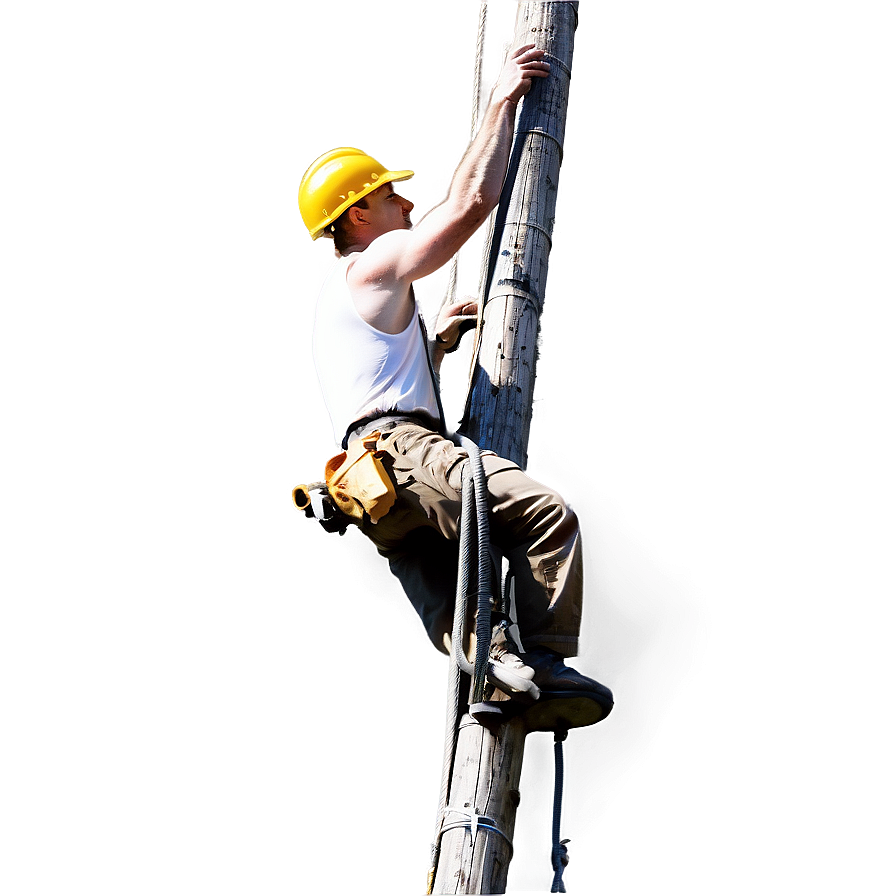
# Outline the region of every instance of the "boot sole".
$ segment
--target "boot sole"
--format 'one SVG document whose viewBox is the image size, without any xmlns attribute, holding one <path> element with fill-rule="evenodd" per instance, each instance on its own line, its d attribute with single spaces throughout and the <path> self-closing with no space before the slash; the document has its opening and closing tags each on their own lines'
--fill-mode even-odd
<svg viewBox="0 0 896 896">
<path fill-rule="evenodd" d="M 608 702 L 601 694 L 579 691 L 542 691 L 540 699 L 523 713 L 523 718 L 528 731 L 557 731 L 590 726 L 604 719 L 612 709 L 614 703 Z"/>
</svg>

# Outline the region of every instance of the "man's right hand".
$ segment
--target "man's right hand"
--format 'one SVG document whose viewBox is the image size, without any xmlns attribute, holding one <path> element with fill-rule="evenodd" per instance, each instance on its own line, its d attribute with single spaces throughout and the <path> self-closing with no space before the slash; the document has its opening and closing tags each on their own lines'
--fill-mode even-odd
<svg viewBox="0 0 896 896">
<path fill-rule="evenodd" d="M 545 55 L 544 50 L 536 48 L 535 44 L 527 44 L 512 52 L 509 56 L 496 83 L 492 96 L 493 100 L 499 102 L 505 99 L 515 105 L 531 89 L 532 77 L 547 78 L 550 71 L 550 64 L 542 60 Z"/>
<path fill-rule="evenodd" d="M 548 76 L 550 65 L 543 61 L 544 51 L 528 43 L 510 54 L 497 81 L 478 133 L 464 155 L 453 177 L 446 200 L 427 214 L 413 230 L 400 229 L 380 235 L 359 256 L 348 275 L 354 281 L 353 294 L 358 309 L 369 323 L 373 319 L 362 308 L 364 292 L 368 290 L 374 305 L 383 299 L 396 308 L 398 317 L 406 324 L 413 312 L 410 283 L 436 271 L 451 258 L 483 223 L 499 201 L 510 155 L 517 102 L 530 90 L 532 78 Z"/>
</svg>

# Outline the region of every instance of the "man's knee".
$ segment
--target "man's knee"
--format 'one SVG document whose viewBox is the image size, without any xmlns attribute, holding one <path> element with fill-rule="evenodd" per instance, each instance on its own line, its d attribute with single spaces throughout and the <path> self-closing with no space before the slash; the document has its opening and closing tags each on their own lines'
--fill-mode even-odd
<svg viewBox="0 0 896 896">
<path fill-rule="evenodd" d="M 495 465 L 489 478 L 490 508 L 497 532 L 503 532 L 511 547 L 526 541 L 538 540 L 552 533 L 559 533 L 564 539 L 574 537 L 579 525 L 576 513 L 557 491 L 530 478 L 515 465 L 505 466 Z"/>
</svg>

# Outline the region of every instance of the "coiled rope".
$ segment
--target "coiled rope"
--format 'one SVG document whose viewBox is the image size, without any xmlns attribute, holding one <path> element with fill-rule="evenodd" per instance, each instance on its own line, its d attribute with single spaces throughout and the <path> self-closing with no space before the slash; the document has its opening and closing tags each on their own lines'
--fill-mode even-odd
<svg viewBox="0 0 896 896">
<path fill-rule="evenodd" d="M 461 671 L 473 676 L 469 703 L 482 702 L 484 695 L 487 667 L 491 638 L 491 566 L 486 479 L 478 445 L 459 433 L 456 437 L 469 454 L 464 466 L 462 482 L 462 501 L 459 558 L 452 637 L 452 660 L 450 664 L 442 774 L 435 837 L 431 849 L 431 863 L 428 892 L 432 891 L 442 835 L 446 829 L 445 824 L 459 721 Z M 476 554 L 477 586 L 476 642 L 475 664 L 470 663 L 464 652 L 464 635 L 474 550 Z"/>
</svg>

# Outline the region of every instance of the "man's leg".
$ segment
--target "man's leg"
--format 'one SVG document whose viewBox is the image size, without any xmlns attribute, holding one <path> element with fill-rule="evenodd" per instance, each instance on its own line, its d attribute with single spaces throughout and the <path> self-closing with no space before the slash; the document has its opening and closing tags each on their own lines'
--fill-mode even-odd
<svg viewBox="0 0 896 896">
<path fill-rule="evenodd" d="M 548 647 L 565 657 L 576 656 L 582 613 L 583 578 L 582 550 L 577 517 L 559 494 L 531 479 L 517 465 L 492 455 L 485 455 L 483 461 L 488 483 L 491 535 L 493 541 L 508 559 L 515 583 L 517 619 L 524 646 L 527 650 L 536 645 Z"/>
<path fill-rule="evenodd" d="M 398 580 L 422 622 L 434 647 L 447 654 L 452 632 L 458 562 L 458 543 L 447 539 L 435 529 L 428 527 L 421 527 L 410 532 L 403 542 L 400 549 L 392 550 L 386 554 L 392 573 Z"/>
<path fill-rule="evenodd" d="M 508 559 L 515 578 L 518 621 L 524 644 L 545 644 L 565 656 L 576 655 L 582 604 L 582 560 L 578 522 L 574 513 L 557 493 L 531 479 L 515 464 L 487 452 L 481 456 L 487 480 L 491 539 Z M 433 547 L 433 562 L 421 563 L 421 571 L 411 572 L 412 556 L 420 555 L 418 544 L 407 535 L 421 526 L 440 533 L 455 544 L 452 549 L 456 558 L 461 508 L 462 471 L 467 452 L 447 439 L 420 426 L 402 425 L 382 434 L 377 447 L 384 451 L 397 486 L 397 504 L 376 524 L 361 527 L 393 564 L 393 571 L 436 590 L 433 605 L 441 601 L 453 603 L 453 594 L 441 582 L 447 574 L 447 562 L 442 550 Z M 411 601 L 432 620 L 438 616 L 434 607 L 427 609 L 413 596 Z"/>
<path fill-rule="evenodd" d="M 523 657 L 540 688 L 560 690 L 560 684 L 587 689 L 598 684 L 563 666 L 562 658 L 576 655 L 582 608 L 582 558 L 577 517 L 558 494 L 529 478 L 517 465 L 486 452 L 482 458 L 488 484 L 491 539 L 509 559 L 516 583 L 517 619 L 527 652 Z M 377 446 L 386 452 L 397 486 L 397 503 L 378 524 L 361 527 L 379 546 L 421 617 L 434 644 L 441 649 L 440 631 L 450 631 L 453 614 L 463 463 L 467 452 L 422 426 L 402 425 L 383 435 Z M 449 541 L 451 551 L 428 536 L 415 532 L 420 526 Z M 456 563 L 449 574 L 450 556 Z"/>
</svg>

